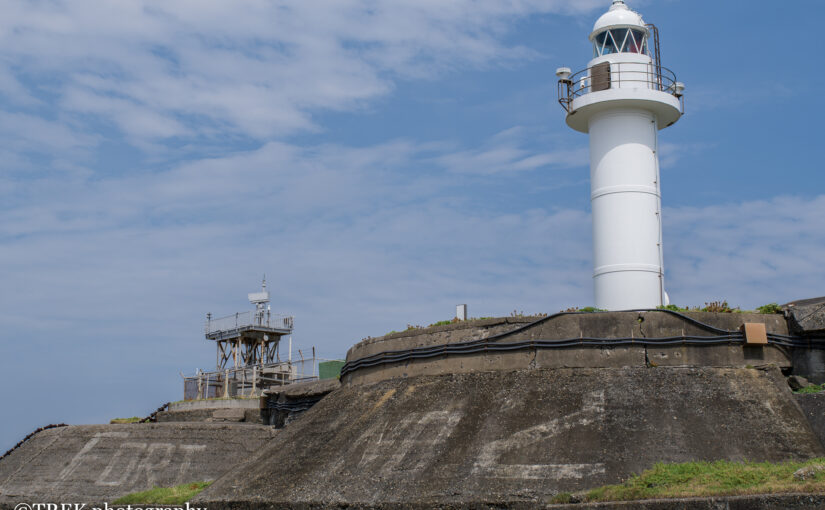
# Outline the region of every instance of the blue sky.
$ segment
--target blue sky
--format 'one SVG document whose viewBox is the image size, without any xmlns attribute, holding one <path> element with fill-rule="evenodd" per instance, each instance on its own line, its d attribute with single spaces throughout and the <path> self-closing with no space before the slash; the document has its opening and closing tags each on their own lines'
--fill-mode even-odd
<svg viewBox="0 0 825 510">
<path fill-rule="evenodd" d="M 468 303 L 471 316 L 502 316 L 514 311 L 547 312 L 592 304 L 587 137 L 568 129 L 556 100 L 556 67 L 584 68 L 591 55 L 587 34 L 609 0 L 382 0 L 106 2 L 0 1 L 0 354 L 0 400 L 7 411 L 0 429 L 0 451 L 36 427 L 52 422 L 97 423 L 118 416 L 145 415 L 165 401 L 181 399 L 181 373 L 214 366 L 214 349 L 200 333 L 206 312 L 221 315 L 248 309 L 247 296 L 267 273 L 275 311 L 295 314 L 297 347 L 316 346 L 323 357 L 340 357 L 360 338 L 451 318 L 456 303 Z M 674 303 L 692 306 L 723 299 L 744 308 L 825 294 L 825 180 L 822 160 L 823 70 L 817 53 L 825 4 L 819 0 L 733 2 L 638 0 L 629 3 L 661 29 L 663 63 L 686 84 L 687 116 L 661 134 L 667 288 Z"/>
</svg>

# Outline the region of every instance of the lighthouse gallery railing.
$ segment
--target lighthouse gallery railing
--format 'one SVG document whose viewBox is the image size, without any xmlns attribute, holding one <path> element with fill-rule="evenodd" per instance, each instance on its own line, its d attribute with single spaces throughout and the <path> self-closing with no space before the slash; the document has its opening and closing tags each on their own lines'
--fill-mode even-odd
<svg viewBox="0 0 825 510">
<path fill-rule="evenodd" d="M 633 62 L 606 63 L 605 62 L 578 72 L 558 82 L 558 92 L 559 102 L 566 111 L 570 112 L 572 102 L 577 98 L 593 92 L 621 88 L 641 88 L 649 90 L 655 90 L 671 94 L 679 98 L 682 112 L 684 114 L 684 101 L 678 88 L 675 74 L 667 68 Z"/>
</svg>

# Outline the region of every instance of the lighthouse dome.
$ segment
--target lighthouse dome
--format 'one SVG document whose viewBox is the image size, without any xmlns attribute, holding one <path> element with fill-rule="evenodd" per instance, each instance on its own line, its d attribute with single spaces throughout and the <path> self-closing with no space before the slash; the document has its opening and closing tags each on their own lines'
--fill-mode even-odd
<svg viewBox="0 0 825 510">
<path fill-rule="evenodd" d="M 591 40 L 599 33 L 607 29 L 617 27 L 632 28 L 638 28 L 647 33 L 646 24 L 640 14 L 630 9 L 623 0 L 614 0 L 609 10 L 596 21 L 593 31 L 590 37 Z"/>
<path fill-rule="evenodd" d="M 610 54 L 623 53 L 649 54 L 648 43 L 650 32 L 640 14 L 630 9 L 623 0 L 614 0 L 609 10 L 597 20 L 590 38 L 594 45 L 594 57 L 599 57 Z"/>
</svg>

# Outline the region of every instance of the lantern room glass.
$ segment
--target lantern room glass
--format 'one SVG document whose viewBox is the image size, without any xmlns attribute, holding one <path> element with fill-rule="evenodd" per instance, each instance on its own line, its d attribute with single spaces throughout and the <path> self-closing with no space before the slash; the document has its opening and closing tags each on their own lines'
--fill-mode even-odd
<svg viewBox="0 0 825 510">
<path fill-rule="evenodd" d="M 647 34 L 642 30 L 630 28 L 614 28 L 598 33 L 594 39 L 594 56 L 596 57 L 616 53 L 631 53 L 648 54 Z"/>
</svg>

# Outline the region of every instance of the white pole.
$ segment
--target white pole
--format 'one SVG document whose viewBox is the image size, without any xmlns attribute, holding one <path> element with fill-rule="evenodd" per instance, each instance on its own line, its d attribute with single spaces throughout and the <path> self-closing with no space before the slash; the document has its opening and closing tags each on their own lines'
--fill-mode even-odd
<svg viewBox="0 0 825 510">
<path fill-rule="evenodd" d="M 291 364 L 292 360 L 292 337 L 290 334 L 288 341 L 289 348 L 288 351 L 288 360 Z"/>
</svg>

